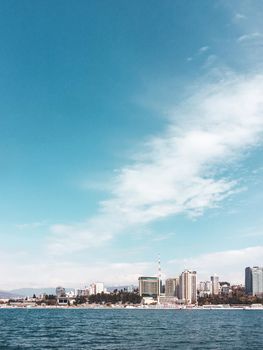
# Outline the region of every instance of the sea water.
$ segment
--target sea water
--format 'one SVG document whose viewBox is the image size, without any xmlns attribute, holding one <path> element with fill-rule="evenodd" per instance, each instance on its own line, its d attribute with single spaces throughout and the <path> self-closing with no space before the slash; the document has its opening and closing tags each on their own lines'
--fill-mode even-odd
<svg viewBox="0 0 263 350">
<path fill-rule="evenodd" d="M 247 349 L 263 349 L 263 311 L 254 310 L 249 311 L 239 310 L 158 310 L 122 309 L 0 309 L 0 349 L 117 349 L 142 349 L 146 350 L 159 349 Z"/>
</svg>

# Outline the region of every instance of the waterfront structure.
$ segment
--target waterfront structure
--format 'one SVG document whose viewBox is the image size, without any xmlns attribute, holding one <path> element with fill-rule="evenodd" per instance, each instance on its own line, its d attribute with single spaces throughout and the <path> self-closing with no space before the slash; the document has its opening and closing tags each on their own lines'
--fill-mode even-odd
<svg viewBox="0 0 263 350">
<path fill-rule="evenodd" d="M 211 280 L 212 294 L 214 295 L 218 295 L 220 290 L 219 278 L 216 274 L 212 276 L 211 275 Z"/>
<path fill-rule="evenodd" d="M 158 277 L 147 277 L 143 276 L 145 277 L 139 277 L 139 295 L 143 297 L 149 297 L 156 298 L 159 296 L 160 290 L 160 282 Z"/>
<path fill-rule="evenodd" d="M 170 279 L 166 279 L 165 284 L 165 296 L 168 297 L 179 297 L 179 278 L 168 278 Z"/>
<path fill-rule="evenodd" d="M 184 303 L 189 304 L 195 304 L 197 301 L 197 275 L 196 271 L 192 271 L 186 270 L 180 275 L 179 282 L 179 294 L 180 298 Z"/>
<path fill-rule="evenodd" d="M 259 296 L 263 296 L 263 267 L 253 266 L 255 267 L 246 267 L 245 272 L 245 291 L 247 295 Z"/>
<path fill-rule="evenodd" d="M 62 306 L 68 306 L 69 304 L 69 298 L 64 296 L 64 297 L 62 296 L 60 297 L 58 297 L 57 300 L 57 305 Z"/>
</svg>

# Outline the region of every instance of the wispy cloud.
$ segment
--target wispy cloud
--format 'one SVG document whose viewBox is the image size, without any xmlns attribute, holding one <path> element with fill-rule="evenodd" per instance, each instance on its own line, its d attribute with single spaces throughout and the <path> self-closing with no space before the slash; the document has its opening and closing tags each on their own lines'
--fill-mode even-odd
<svg viewBox="0 0 263 350">
<path fill-rule="evenodd" d="M 247 238 L 259 237 L 257 238 L 263 237 L 263 229 L 261 228 L 252 228 L 245 231 L 245 232 L 238 235 L 240 237 L 249 237 Z"/>
<path fill-rule="evenodd" d="M 63 261 L 52 261 L 44 259 L 35 263 L 25 263 L 20 256 L 19 260 L 15 254 L 3 254 L 3 256 L 1 251 L 0 260 L 0 274 L 3 281 L 1 285 L 1 289 L 12 289 L 20 287 L 31 287 L 35 288 L 48 287 L 55 287 L 58 285 L 62 285 L 66 287 L 84 287 L 95 281 L 102 281 L 108 286 L 137 283 L 139 275 L 150 275 L 155 273 L 155 267 L 152 263 L 144 262 L 131 263 L 123 262 L 116 263 L 106 262 L 97 262 L 95 261 L 91 264 L 80 264 L 75 262 Z"/>
<path fill-rule="evenodd" d="M 253 40 L 257 39 L 261 39 L 263 38 L 263 34 L 258 32 L 252 32 L 254 33 L 245 34 L 241 36 L 237 39 L 237 42 L 241 43 L 244 42 Z"/>
<path fill-rule="evenodd" d="M 23 223 L 14 225 L 17 226 L 15 227 L 22 230 L 25 229 L 33 229 L 42 227 L 47 225 L 47 222 L 45 221 L 39 221 L 39 222 Z"/>
<path fill-rule="evenodd" d="M 57 254 L 62 254 L 68 252 L 81 250 L 85 248 L 94 248 L 103 244 L 112 238 L 114 233 L 117 233 L 120 229 L 118 222 L 114 223 L 114 219 L 107 218 L 106 214 L 105 216 L 92 219 L 87 222 L 82 223 L 64 224 L 58 224 L 50 226 L 50 232 L 52 233 L 52 237 L 49 243 L 49 252 Z"/>
<path fill-rule="evenodd" d="M 208 46 L 204 46 L 200 48 L 199 47 L 198 53 L 201 54 L 207 51 L 209 48 Z"/>
<path fill-rule="evenodd" d="M 153 238 L 152 240 L 156 242 L 164 241 L 176 236 L 176 233 L 172 232 L 169 233 L 160 235 Z"/>
<path fill-rule="evenodd" d="M 24 262 L 25 257 L 23 253 L 17 255 L 1 252 L 0 257 L 0 273 L 3 280 L 2 289 L 10 289 L 20 287 L 54 287 L 61 284 L 66 287 L 78 287 L 87 285 L 92 282 L 101 280 L 107 285 L 138 284 L 138 276 L 147 275 L 156 275 L 156 264 L 151 262 L 143 261 L 135 263 L 119 262 L 120 263 L 100 262 L 93 261 L 93 265 L 67 261 L 53 261 L 45 259 L 35 264 Z M 189 269 L 198 270 L 198 280 L 206 280 L 214 273 L 218 274 L 221 280 L 225 280 L 235 283 L 244 283 L 244 270 L 246 266 L 252 266 L 261 261 L 263 254 L 263 246 L 254 246 L 246 248 L 205 253 L 194 257 L 188 257 L 184 259 L 176 259 L 166 262 L 162 261 L 162 279 L 177 276 L 186 268 Z"/>
<path fill-rule="evenodd" d="M 263 76 L 239 78 L 233 76 L 216 85 L 208 84 L 200 87 L 198 92 L 182 104 L 170 112 L 170 123 L 164 133 L 150 138 L 142 145 L 141 151 L 134 154 L 132 164 L 121 168 L 113 180 L 113 187 L 110 199 L 100 203 L 100 210 L 99 215 L 80 224 L 52 226 L 49 247 L 55 253 L 83 249 L 103 244 L 117 234 L 124 232 L 131 234 L 135 227 L 142 226 L 159 219 L 182 213 L 192 217 L 202 215 L 205 209 L 215 207 L 226 198 L 232 195 L 238 190 L 238 179 L 228 178 L 224 175 L 224 170 L 234 165 L 243 155 L 245 150 L 258 145 L 262 141 L 263 123 Z"/>
<path fill-rule="evenodd" d="M 199 280 L 209 279 L 211 275 L 215 273 L 218 274 L 221 280 L 227 280 L 233 283 L 244 283 L 244 270 L 246 266 L 253 266 L 262 260 L 263 252 L 263 246 L 255 246 L 242 249 L 238 249 L 222 251 L 211 253 L 206 253 L 193 258 L 179 259 L 169 261 L 170 266 L 169 270 L 173 270 L 176 266 L 176 271 L 180 272 L 186 268 L 196 270 L 198 271 L 198 276 Z"/>
<path fill-rule="evenodd" d="M 196 57 L 201 55 L 205 53 L 205 52 L 209 50 L 209 46 L 203 46 L 199 48 L 196 53 L 191 56 L 187 57 L 187 62 L 189 62 L 193 61 Z"/>
<path fill-rule="evenodd" d="M 240 13 L 236 13 L 234 16 L 234 20 L 237 21 L 243 20 L 247 18 L 244 14 Z"/>
</svg>

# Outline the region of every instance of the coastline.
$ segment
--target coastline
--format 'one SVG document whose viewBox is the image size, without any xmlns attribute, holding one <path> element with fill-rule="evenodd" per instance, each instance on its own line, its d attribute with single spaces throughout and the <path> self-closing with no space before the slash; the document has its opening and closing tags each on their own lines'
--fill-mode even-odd
<svg viewBox="0 0 263 350">
<path fill-rule="evenodd" d="M 112 306 L 94 305 L 90 305 L 76 306 L 45 306 L 35 305 L 37 306 L 28 305 L 24 306 L 24 305 L 19 306 L 7 305 L 0 305 L 0 309 L 13 309 L 18 310 L 16 309 L 28 310 L 35 309 L 40 310 L 38 309 L 49 310 L 78 310 L 82 309 L 89 310 L 87 309 L 96 310 L 121 310 L 125 309 L 130 310 L 170 310 L 179 311 L 210 310 L 208 311 L 217 310 L 227 310 L 236 311 L 234 310 L 256 311 L 260 310 L 263 311 L 263 305 L 259 306 L 247 306 L 241 305 L 242 306 L 219 305 L 193 306 L 186 306 L 180 307 L 172 305 L 156 305 L 148 306 L 144 305 L 134 306 L 126 306 L 118 305 Z"/>
</svg>

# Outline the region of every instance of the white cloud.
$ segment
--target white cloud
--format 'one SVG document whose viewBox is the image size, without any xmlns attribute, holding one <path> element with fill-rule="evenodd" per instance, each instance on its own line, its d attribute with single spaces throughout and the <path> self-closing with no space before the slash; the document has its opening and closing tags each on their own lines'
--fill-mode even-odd
<svg viewBox="0 0 263 350">
<path fill-rule="evenodd" d="M 261 228 L 250 228 L 243 232 L 244 233 L 239 234 L 239 237 L 250 237 L 248 238 L 259 237 L 257 238 L 262 237 L 263 239 L 263 229 Z"/>
<path fill-rule="evenodd" d="M 236 13 L 234 17 L 234 20 L 238 21 L 243 20 L 247 18 L 244 14 L 238 13 Z"/>
<path fill-rule="evenodd" d="M 241 36 L 237 39 L 237 42 L 241 43 L 247 41 L 258 39 L 262 39 L 263 38 L 263 34 L 258 32 L 252 32 L 254 33 L 246 34 L 245 34 Z"/>
<path fill-rule="evenodd" d="M 105 226 L 107 221 L 106 215 L 100 219 L 99 217 L 91 220 L 86 223 L 77 223 L 69 225 L 61 224 L 57 224 L 50 227 L 50 230 L 52 234 L 52 237 L 49 243 L 49 252 L 56 254 L 61 254 L 73 251 L 77 251 L 86 248 L 93 248 L 101 245 L 111 239 L 115 230 L 117 232 L 119 228 L 118 223 L 114 224 L 114 220 L 109 220 L 110 226 Z"/>
<path fill-rule="evenodd" d="M 42 221 L 38 222 L 27 223 L 19 224 L 15 224 L 16 228 L 23 230 L 24 229 L 34 229 L 42 227 L 47 225 L 48 224 L 44 221 Z"/>
<path fill-rule="evenodd" d="M 146 275 L 156 275 L 156 264 L 147 262 L 125 263 L 94 262 L 93 264 L 82 264 L 74 262 L 62 261 L 56 261 L 44 259 L 35 263 L 24 263 L 23 259 L 27 256 L 22 252 L 18 255 L 1 252 L 0 267 L 1 285 L 1 289 L 12 289 L 26 287 L 55 287 L 58 285 L 62 285 L 66 287 L 82 287 L 94 281 L 103 281 L 107 286 L 114 285 L 133 284 L 137 285 L 139 276 Z M 213 273 L 219 275 L 221 281 L 226 280 L 232 283 L 244 283 L 244 270 L 246 266 L 252 266 L 259 265 L 262 260 L 263 252 L 263 246 L 255 246 L 242 249 L 236 249 L 202 254 L 195 257 L 190 257 L 183 259 L 177 259 L 166 262 L 162 261 L 162 279 L 178 276 L 185 268 L 197 271 L 199 280 L 208 280 Z"/>
<path fill-rule="evenodd" d="M 154 269 L 153 264 L 147 262 L 127 263 L 99 263 L 95 262 L 92 264 L 81 264 L 63 261 L 55 261 L 44 259 L 35 263 L 23 263 L 21 258 L 17 259 L 14 255 L 5 254 L 3 261 L 0 265 L 1 286 L 1 290 L 8 290 L 27 287 L 35 288 L 48 287 L 55 287 L 58 285 L 74 288 L 87 286 L 91 283 L 97 281 L 102 281 L 108 286 L 128 284 L 132 283 L 137 285 L 139 275 L 150 275 Z"/>
<path fill-rule="evenodd" d="M 195 57 L 199 56 L 203 54 L 207 51 L 209 50 L 209 46 L 203 46 L 199 48 L 196 53 L 192 56 L 187 57 L 186 61 L 189 62 L 193 61 Z"/>
<path fill-rule="evenodd" d="M 207 280 L 215 273 L 219 276 L 221 281 L 225 280 L 234 283 L 244 283 L 244 271 L 245 267 L 258 265 L 262 261 L 263 251 L 263 246 L 256 246 L 242 249 L 222 251 L 218 252 L 204 254 L 191 258 L 172 260 L 169 263 L 169 272 L 174 271 L 179 273 L 186 268 L 198 271 L 198 280 Z"/>
<path fill-rule="evenodd" d="M 223 175 L 225 170 L 232 166 L 243 156 L 244 152 L 252 147 L 256 147 L 262 141 L 263 121 L 263 76 L 257 76 L 248 78 L 232 78 L 214 85 L 201 86 L 198 92 L 182 104 L 170 112 L 170 123 L 164 133 L 151 138 L 141 146 L 141 152 L 135 154 L 133 164 L 120 169 L 113 181 L 113 187 L 110 199 L 100 203 L 100 211 L 97 217 L 91 218 L 84 223 L 78 224 L 53 226 L 51 230 L 53 234 L 49 242 L 50 249 L 54 252 L 64 252 L 97 246 L 103 244 L 117 234 L 124 232 L 131 233 L 134 228 L 168 216 L 184 213 L 192 217 L 202 215 L 205 209 L 216 207 L 223 200 L 239 190 L 237 179 L 230 179 Z"/>
<path fill-rule="evenodd" d="M 203 46 L 199 48 L 198 53 L 201 54 L 207 51 L 209 48 L 208 46 Z"/>
</svg>

